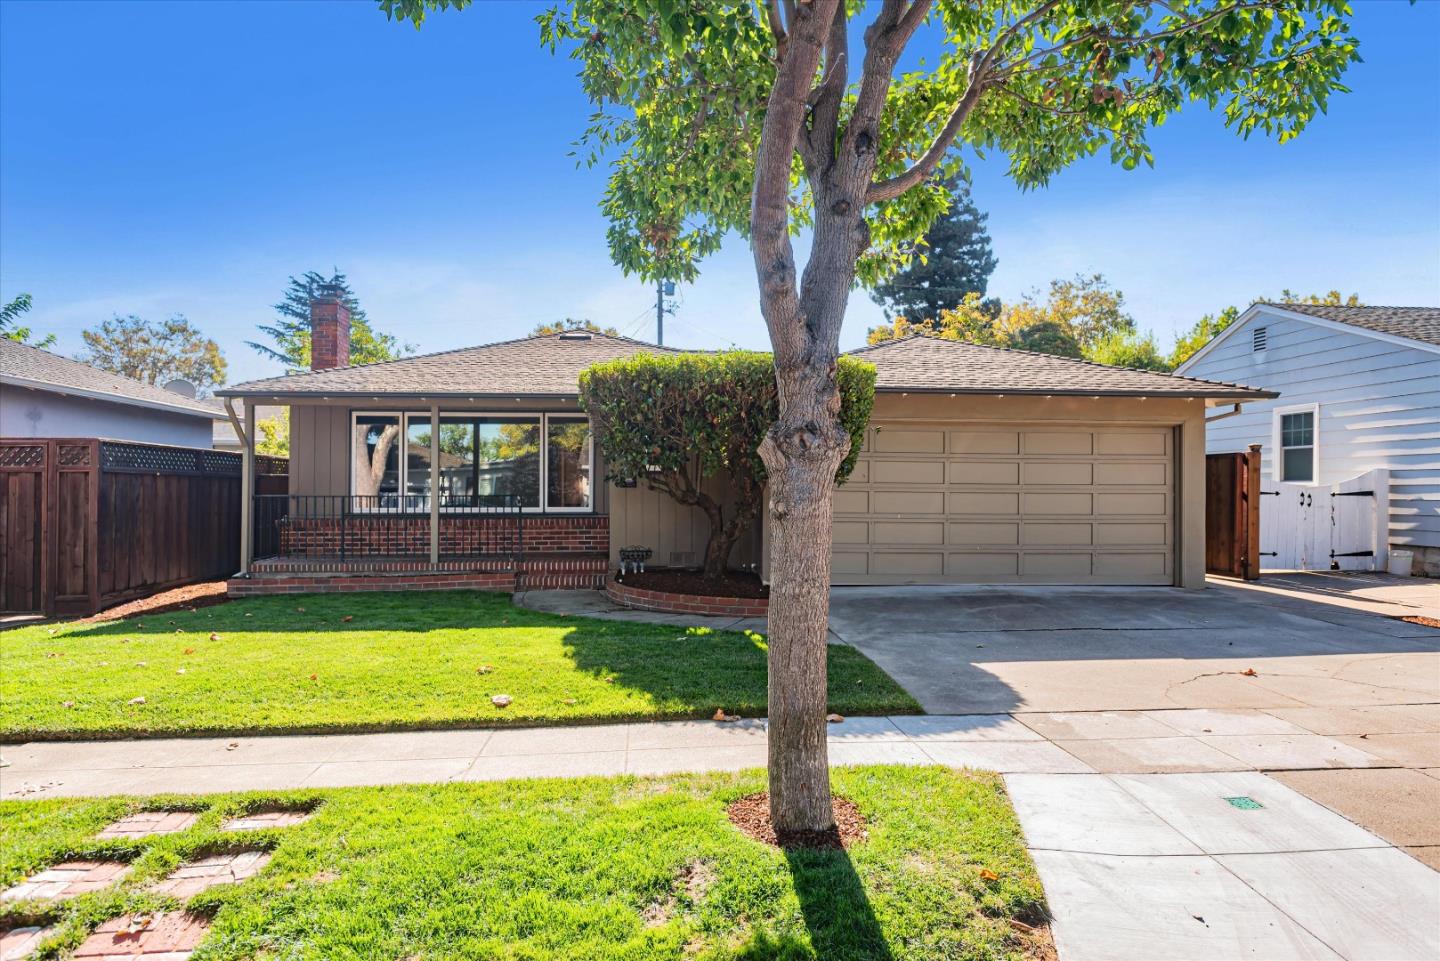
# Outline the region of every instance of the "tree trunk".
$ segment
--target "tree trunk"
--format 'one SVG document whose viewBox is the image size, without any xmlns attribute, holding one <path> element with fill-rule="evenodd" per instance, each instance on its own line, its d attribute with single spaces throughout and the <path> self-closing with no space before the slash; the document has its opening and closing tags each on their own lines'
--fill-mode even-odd
<svg viewBox="0 0 1440 961">
<path fill-rule="evenodd" d="M 707 579 L 718 579 L 723 578 L 728 568 L 729 560 L 740 533 L 740 526 L 735 523 L 724 523 L 721 508 L 717 504 L 712 512 L 706 509 L 710 522 L 710 532 L 705 552 L 703 567 L 703 576 Z"/>
</svg>

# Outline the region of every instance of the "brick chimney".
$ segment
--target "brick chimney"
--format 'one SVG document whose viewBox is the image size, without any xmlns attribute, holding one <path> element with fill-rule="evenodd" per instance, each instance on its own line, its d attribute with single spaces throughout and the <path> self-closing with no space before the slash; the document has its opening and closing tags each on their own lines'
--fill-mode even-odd
<svg viewBox="0 0 1440 961">
<path fill-rule="evenodd" d="M 351 320 L 350 313 L 344 302 L 343 291 L 339 285 L 329 284 L 319 284 L 309 306 L 312 336 L 311 355 L 311 369 L 316 371 L 349 366 Z"/>
</svg>

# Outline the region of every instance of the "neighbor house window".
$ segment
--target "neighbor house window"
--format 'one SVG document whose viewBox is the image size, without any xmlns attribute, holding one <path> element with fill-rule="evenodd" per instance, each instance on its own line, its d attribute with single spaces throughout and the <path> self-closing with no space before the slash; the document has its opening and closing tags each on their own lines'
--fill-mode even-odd
<svg viewBox="0 0 1440 961">
<path fill-rule="evenodd" d="M 588 417 L 572 414 L 526 414 L 510 415 L 441 411 L 439 421 L 438 464 L 440 508 L 449 511 L 512 507 L 535 511 L 589 511 L 593 505 L 593 443 Z M 354 468 L 352 486 L 359 508 L 424 512 L 430 510 L 432 449 L 431 420 L 429 412 L 365 412 L 353 414 Z"/>
<path fill-rule="evenodd" d="M 1312 410 L 1279 413 L 1280 480 L 1291 482 L 1313 482 L 1315 478 L 1315 426 L 1316 412 Z"/>
</svg>

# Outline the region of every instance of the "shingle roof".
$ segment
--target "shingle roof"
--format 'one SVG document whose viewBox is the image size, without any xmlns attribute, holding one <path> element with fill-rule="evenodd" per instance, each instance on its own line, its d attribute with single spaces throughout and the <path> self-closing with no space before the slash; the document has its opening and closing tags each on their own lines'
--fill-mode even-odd
<svg viewBox="0 0 1440 961">
<path fill-rule="evenodd" d="M 1114 367 L 1066 357 L 947 340 L 921 335 L 911 336 L 854 351 L 850 354 L 877 366 L 877 389 L 890 391 L 1067 395 L 1158 396 L 1256 399 L 1279 396 L 1272 392 L 1232 384 L 1163 373 Z"/>
<path fill-rule="evenodd" d="M 1433 345 L 1440 345 L 1440 308 L 1431 307 L 1353 306 L 1332 306 L 1262 302 L 1258 305 L 1303 314 L 1376 332 L 1406 338 Z"/>
<path fill-rule="evenodd" d="M 606 334 L 572 332 L 533 337 L 400 359 L 386 362 L 296 374 L 238 384 L 216 392 L 221 396 L 372 395 L 389 393 L 444 396 L 476 394 L 527 396 L 576 396 L 580 372 L 594 363 L 626 357 L 639 353 L 679 353 L 673 349 Z"/>
<path fill-rule="evenodd" d="M 160 387 L 151 385 L 60 356 L 39 348 L 0 338 L 0 383 L 99 398 L 117 403 L 172 410 L 179 413 L 201 415 L 213 418 L 225 418 L 225 412 L 212 402 L 186 397 Z"/>
</svg>

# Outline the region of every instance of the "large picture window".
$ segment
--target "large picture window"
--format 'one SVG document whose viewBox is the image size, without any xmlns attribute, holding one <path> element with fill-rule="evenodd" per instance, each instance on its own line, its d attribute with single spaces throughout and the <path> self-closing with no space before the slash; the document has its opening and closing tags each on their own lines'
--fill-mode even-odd
<svg viewBox="0 0 1440 961">
<path fill-rule="evenodd" d="M 441 411 L 438 442 L 439 494 L 441 510 L 458 511 L 514 506 L 533 511 L 589 511 L 592 506 L 593 445 L 587 417 L 571 414 L 530 414 L 508 415 Z M 358 507 L 423 512 L 430 509 L 432 440 L 430 412 L 358 412 L 353 415 L 353 493 L 362 499 Z"/>
</svg>

